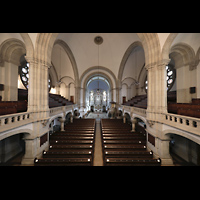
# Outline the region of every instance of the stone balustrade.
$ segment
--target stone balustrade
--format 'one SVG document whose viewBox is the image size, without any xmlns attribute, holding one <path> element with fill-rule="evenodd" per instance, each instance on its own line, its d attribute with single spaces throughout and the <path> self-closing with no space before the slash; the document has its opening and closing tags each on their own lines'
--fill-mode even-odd
<svg viewBox="0 0 200 200">
<path fill-rule="evenodd" d="M 30 112 L 25 112 L 21 113 L 17 113 L 13 114 L 5 115 L 0 116 L 0 133 L 6 131 L 6 130 L 18 127 L 32 122 L 33 120 L 31 116 L 33 114 Z"/>
<path fill-rule="evenodd" d="M 165 113 L 167 114 L 163 114 L 162 119 L 161 118 L 160 122 L 182 130 L 187 131 L 191 133 L 193 133 L 197 135 L 200 135 L 200 120 L 199 118 L 195 118 L 186 116 L 173 114 L 169 113 Z"/>
</svg>

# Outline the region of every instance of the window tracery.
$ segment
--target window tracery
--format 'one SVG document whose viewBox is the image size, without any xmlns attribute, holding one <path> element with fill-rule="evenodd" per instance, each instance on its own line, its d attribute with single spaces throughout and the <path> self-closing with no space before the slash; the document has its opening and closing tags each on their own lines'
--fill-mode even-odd
<svg viewBox="0 0 200 200">
<path fill-rule="evenodd" d="M 19 68 L 19 72 L 21 80 L 25 88 L 28 89 L 29 87 L 29 64 L 25 59 L 21 62 L 21 66 Z M 49 74 L 48 85 L 49 92 L 51 90 L 52 84 L 51 78 Z"/>
<path fill-rule="evenodd" d="M 168 64 L 166 67 L 166 75 L 167 87 L 167 91 L 171 91 L 170 90 L 174 84 L 176 77 L 176 70 L 175 70 L 173 65 L 172 64 Z M 144 87 L 145 87 L 146 94 L 147 93 L 148 85 L 148 81 L 146 76 Z"/>
</svg>

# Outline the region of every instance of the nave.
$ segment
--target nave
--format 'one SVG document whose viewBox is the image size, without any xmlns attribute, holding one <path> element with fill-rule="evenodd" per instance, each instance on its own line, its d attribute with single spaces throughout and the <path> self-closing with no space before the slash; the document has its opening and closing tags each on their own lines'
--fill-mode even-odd
<svg viewBox="0 0 200 200">
<path fill-rule="evenodd" d="M 54 133 L 50 136 L 50 143 L 49 150 L 43 152 L 43 155 L 41 159 L 35 158 L 35 166 L 161 166 L 161 159 L 154 159 L 152 151 L 147 151 L 146 146 L 146 134 L 143 132 L 131 132 L 131 125 L 123 123 L 122 119 L 95 119 L 74 119 L 72 123 L 65 125 L 65 132 L 58 131 Z"/>
</svg>

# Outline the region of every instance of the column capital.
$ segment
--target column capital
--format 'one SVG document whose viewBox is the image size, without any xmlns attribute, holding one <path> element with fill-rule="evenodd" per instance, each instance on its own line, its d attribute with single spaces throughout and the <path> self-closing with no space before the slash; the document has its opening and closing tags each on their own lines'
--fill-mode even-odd
<svg viewBox="0 0 200 200">
<path fill-rule="evenodd" d="M 51 66 L 51 64 L 46 61 L 45 61 L 41 59 L 37 59 L 39 58 L 25 56 L 26 61 L 29 63 L 38 64 L 39 63 L 43 66 L 49 69 Z"/>
<path fill-rule="evenodd" d="M 162 68 L 164 66 L 168 65 L 171 60 L 172 59 L 163 59 L 157 62 L 150 63 L 146 65 L 145 64 L 145 69 L 148 70 L 156 68 Z"/>
<path fill-rule="evenodd" d="M 168 65 L 171 60 L 172 59 L 165 59 L 161 60 L 158 64 L 158 67 L 164 67 Z"/>
</svg>

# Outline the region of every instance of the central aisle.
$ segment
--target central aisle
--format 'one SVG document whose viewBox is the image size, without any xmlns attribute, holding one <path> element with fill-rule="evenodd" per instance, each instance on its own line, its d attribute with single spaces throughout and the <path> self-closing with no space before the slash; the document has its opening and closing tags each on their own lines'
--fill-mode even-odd
<svg viewBox="0 0 200 200">
<path fill-rule="evenodd" d="M 94 157 L 93 166 L 103 166 L 103 158 L 102 149 L 101 136 L 100 121 L 102 119 L 98 118 L 96 120 L 96 127 L 95 138 L 95 142 Z"/>
</svg>

